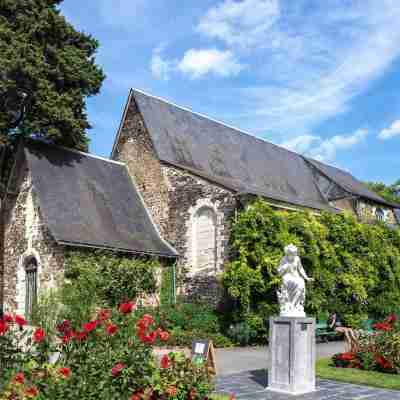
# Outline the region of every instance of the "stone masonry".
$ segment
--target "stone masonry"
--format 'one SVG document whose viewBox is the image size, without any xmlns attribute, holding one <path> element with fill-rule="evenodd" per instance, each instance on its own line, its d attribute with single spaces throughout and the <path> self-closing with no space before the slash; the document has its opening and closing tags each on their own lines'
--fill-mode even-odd
<svg viewBox="0 0 400 400">
<path fill-rule="evenodd" d="M 16 191 L 17 195 L 8 197 L 4 218 L 4 252 L 3 256 L 4 290 L 4 300 L 5 310 L 14 311 L 24 314 L 25 310 L 25 262 L 31 257 L 35 257 L 38 265 L 38 290 L 53 287 L 64 266 L 64 248 L 56 243 L 50 235 L 40 212 L 32 185 L 29 173 L 25 165 L 21 169 L 21 174 L 18 180 Z"/>
</svg>

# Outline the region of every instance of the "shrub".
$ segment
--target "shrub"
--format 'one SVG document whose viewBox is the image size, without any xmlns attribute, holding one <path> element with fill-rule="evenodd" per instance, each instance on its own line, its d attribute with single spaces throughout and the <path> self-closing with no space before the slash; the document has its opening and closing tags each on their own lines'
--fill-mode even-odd
<svg viewBox="0 0 400 400">
<path fill-rule="evenodd" d="M 56 337 L 51 336 L 41 328 L 37 328 L 34 332 L 24 331 L 24 336 L 29 336 L 28 345 L 24 350 L 24 358 L 8 372 L 8 383 L 0 398 L 18 400 L 33 397 L 56 400 L 61 399 L 116 399 L 127 400 L 176 398 L 181 399 L 203 399 L 211 392 L 212 388 L 209 374 L 204 365 L 196 365 L 181 355 L 170 354 L 163 357 L 160 364 L 153 356 L 152 347 L 155 343 L 167 341 L 169 334 L 158 326 L 151 315 L 146 314 L 141 316 L 135 310 L 135 304 L 131 302 L 121 304 L 117 309 L 102 309 L 89 321 L 76 330 L 73 321 L 64 320 L 58 324 Z M 6 326 L 1 337 L 12 337 L 16 334 Z M 47 361 L 50 354 L 59 354 L 52 364 Z"/>
<path fill-rule="evenodd" d="M 365 334 L 359 338 L 359 345 L 356 353 L 343 353 L 334 355 L 332 359 L 335 366 L 340 367 L 352 367 L 367 370 L 373 370 L 388 373 L 395 373 L 400 374 L 400 326 L 395 315 L 391 315 L 383 321 L 374 325 L 375 332 L 372 334 Z"/>
<path fill-rule="evenodd" d="M 231 243 L 233 251 L 232 261 L 227 264 L 221 281 L 235 305 L 231 318 L 234 323 L 243 322 L 251 315 L 256 314 L 265 322 L 270 316 L 279 313 L 276 292 L 280 284 L 280 278 L 277 273 L 277 266 L 283 255 L 283 249 L 289 242 L 298 246 L 304 267 L 308 274 L 315 279 L 315 283 L 308 285 L 305 308 L 308 315 L 318 315 L 323 310 L 334 310 L 341 315 L 346 325 L 357 327 L 368 316 L 378 318 L 394 311 L 400 302 L 400 229 L 391 229 L 381 224 L 360 224 L 352 215 L 324 213 L 320 217 L 307 212 L 293 212 L 272 210 L 263 200 L 256 200 L 238 215 L 232 226 Z"/>
</svg>

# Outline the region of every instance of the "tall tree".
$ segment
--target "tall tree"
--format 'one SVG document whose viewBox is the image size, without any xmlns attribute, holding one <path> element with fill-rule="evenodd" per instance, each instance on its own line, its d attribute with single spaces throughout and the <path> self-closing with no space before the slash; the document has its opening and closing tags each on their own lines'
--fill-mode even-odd
<svg viewBox="0 0 400 400">
<path fill-rule="evenodd" d="M 400 179 L 393 184 L 391 185 L 386 185 L 383 183 L 370 182 L 366 182 L 366 184 L 369 188 L 370 189 L 388 201 L 393 203 L 400 204 Z"/>
<path fill-rule="evenodd" d="M 104 78 L 103 70 L 96 65 L 94 56 L 99 43 L 91 36 L 77 31 L 60 13 L 58 6 L 63 0 L 0 0 L 0 143 L 8 143 L 20 136 L 41 138 L 59 144 L 80 149 L 87 149 L 88 141 L 86 132 L 90 125 L 87 118 L 85 103 L 86 98 L 98 93 Z"/>
</svg>

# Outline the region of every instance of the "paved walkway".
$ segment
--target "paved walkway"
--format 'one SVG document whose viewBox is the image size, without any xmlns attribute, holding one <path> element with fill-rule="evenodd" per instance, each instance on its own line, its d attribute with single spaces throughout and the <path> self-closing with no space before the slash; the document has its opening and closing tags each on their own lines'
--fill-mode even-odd
<svg viewBox="0 0 400 400">
<path fill-rule="evenodd" d="M 267 385 L 267 371 L 264 369 L 253 371 L 243 372 L 235 374 L 220 376 L 216 377 L 216 391 L 220 393 L 234 394 L 238 400 L 286 400 L 290 399 L 297 400 L 400 400 L 400 391 L 386 390 L 351 384 L 347 384 L 325 380 L 317 380 L 317 391 L 307 395 L 295 396 L 279 393 L 272 392 L 265 389 Z"/>
<path fill-rule="evenodd" d="M 222 349 L 216 349 L 216 360 L 218 372 L 218 375 L 227 375 L 247 371 L 264 369 L 267 367 L 268 357 L 268 347 L 263 347 L 232 348 Z M 334 354 L 344 351 L 344 343 L 341 341 L 335 341 L 327 343 L 321 343 L 317 344 L 317 357 L 320 358 L 332 356 Z"/>
</svg>

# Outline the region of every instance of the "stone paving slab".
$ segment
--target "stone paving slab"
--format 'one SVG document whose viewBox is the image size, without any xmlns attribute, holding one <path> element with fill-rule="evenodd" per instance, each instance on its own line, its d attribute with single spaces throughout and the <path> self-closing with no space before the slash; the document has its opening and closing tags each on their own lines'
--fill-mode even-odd
<svg viewBox="0 0 400 400">
<path fill-rule="evenodd" d="M 256 370 L 221 376 L 217 376 L 215 380 L 217 393 L 234 394 L 236 398 L 242 400 L 285 400 L 289 399 L 298 400 L 400 400 L 400 391 L 380 389 L 376 388 L 321 379 L 317 380 L 317 390 L 309 394 L 296 396 L 273 392 L 266 389 L 267 385 L 267 370 Z"/>
</svg>

